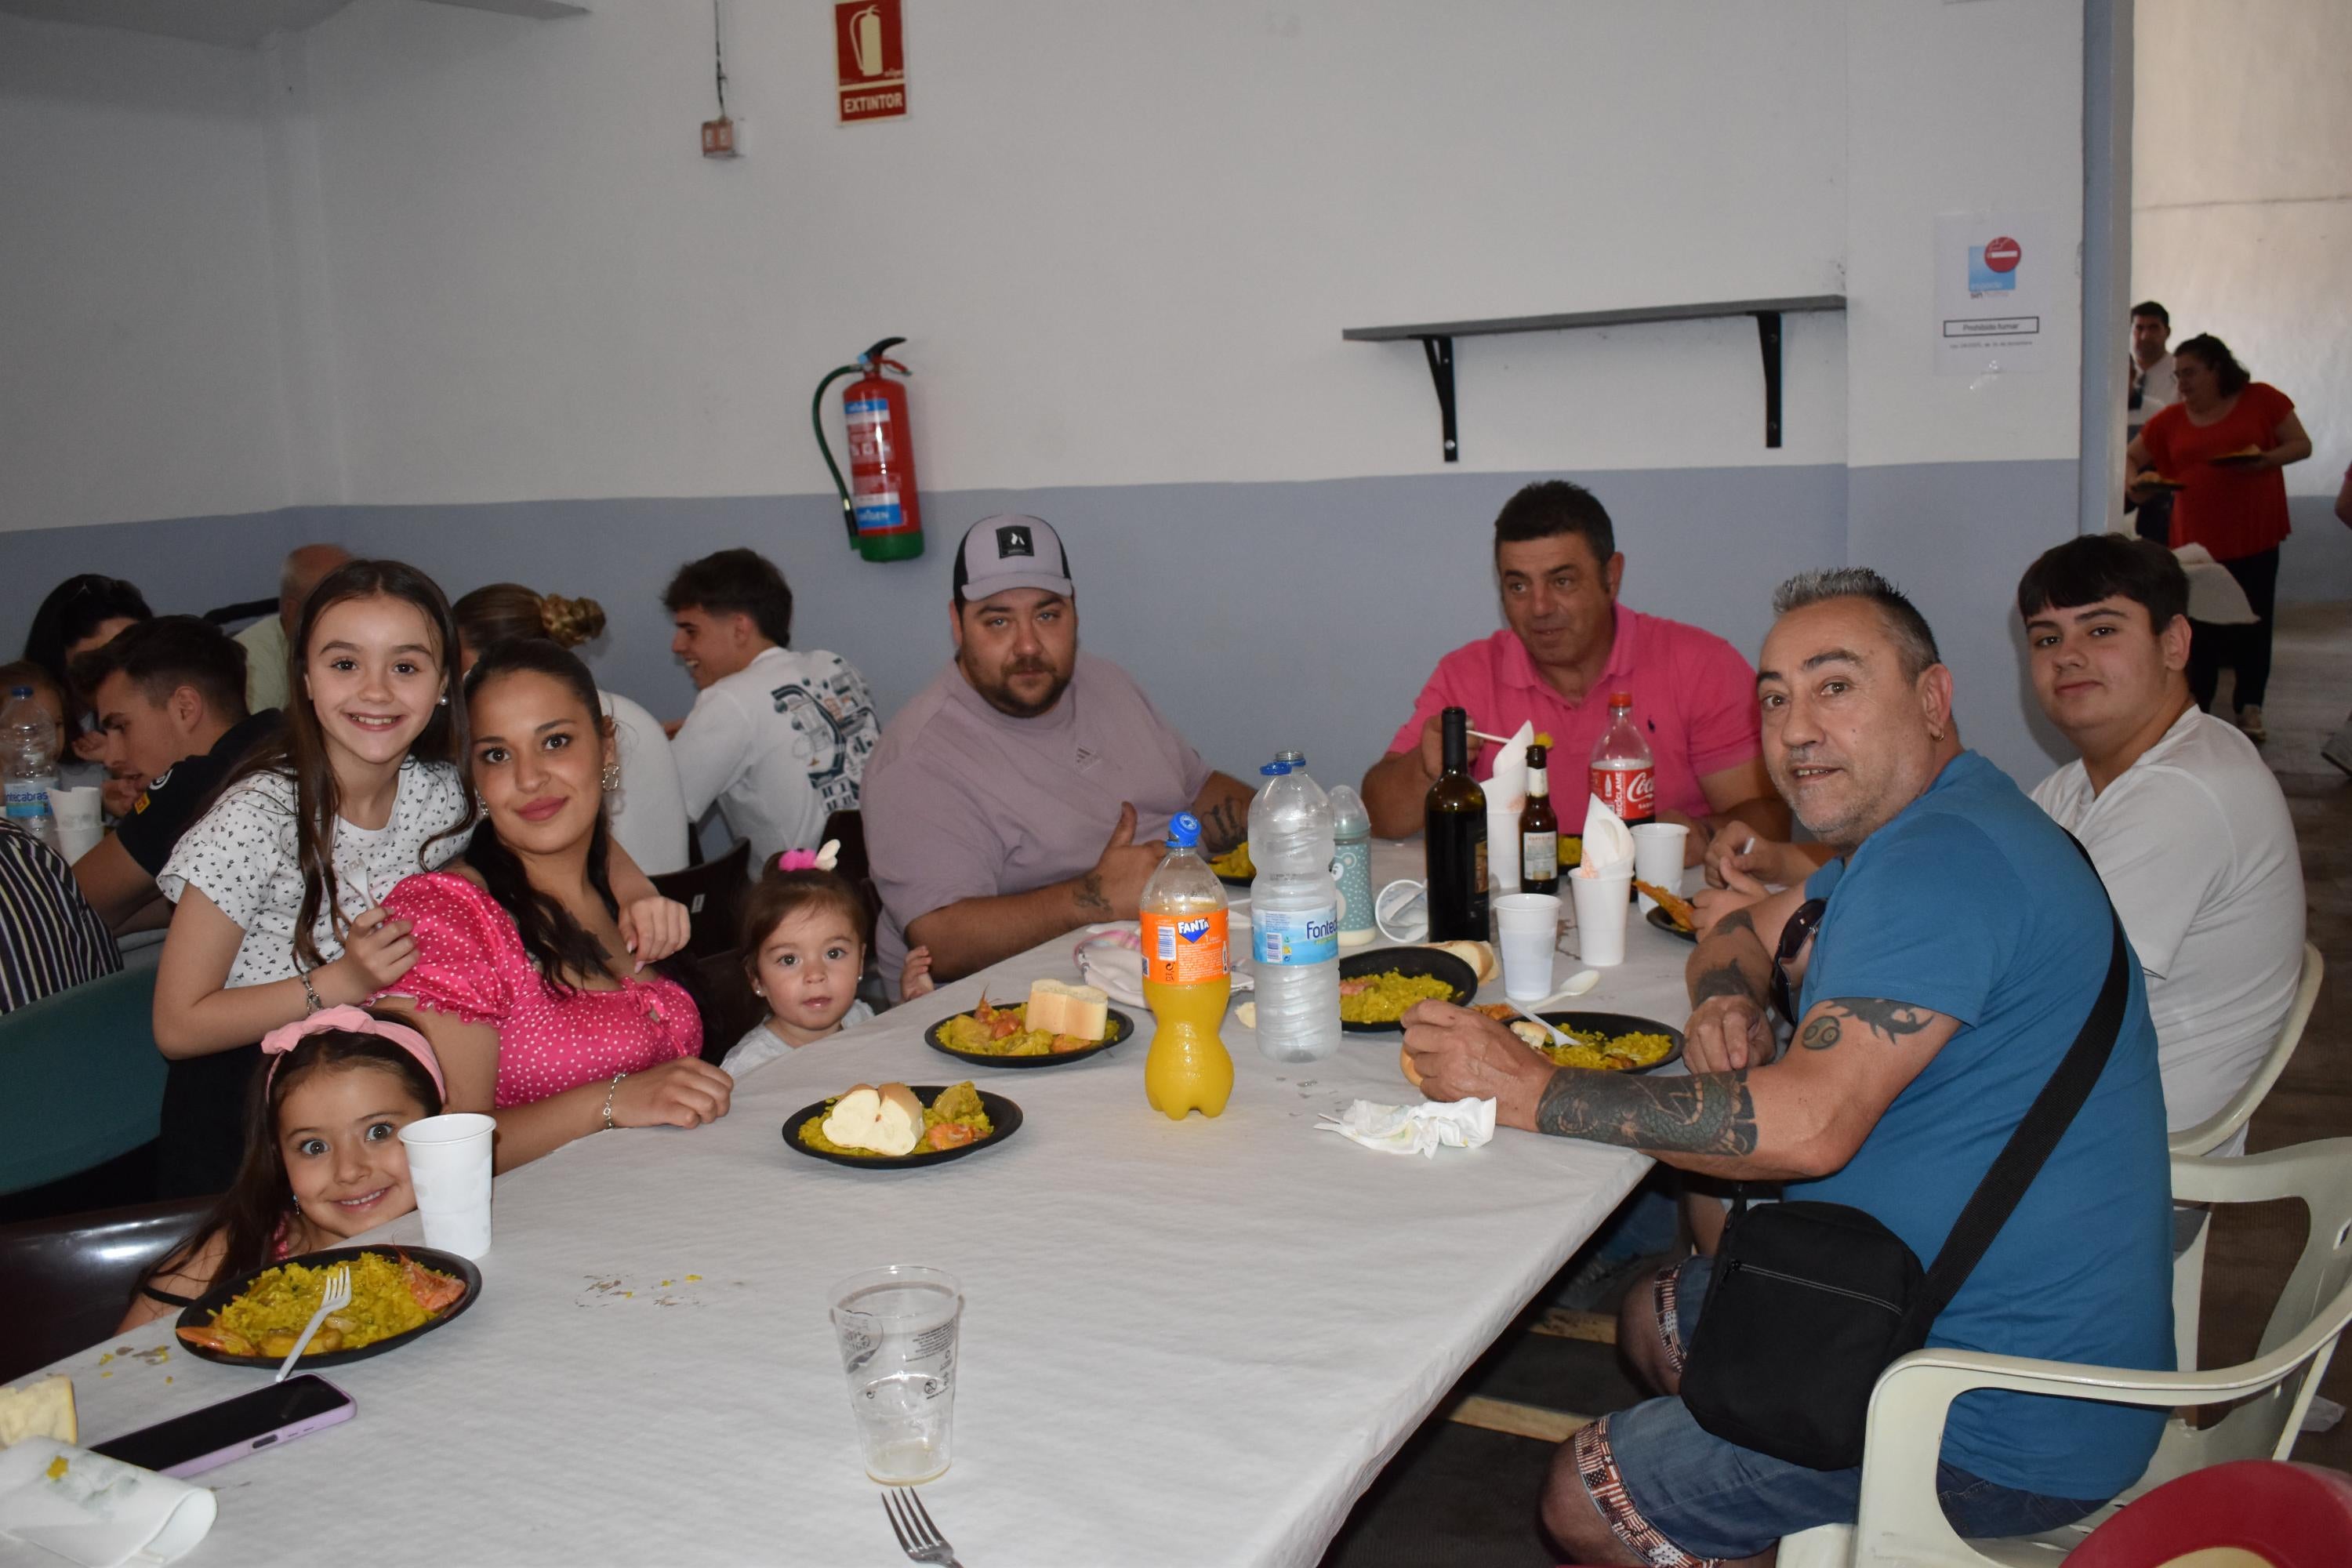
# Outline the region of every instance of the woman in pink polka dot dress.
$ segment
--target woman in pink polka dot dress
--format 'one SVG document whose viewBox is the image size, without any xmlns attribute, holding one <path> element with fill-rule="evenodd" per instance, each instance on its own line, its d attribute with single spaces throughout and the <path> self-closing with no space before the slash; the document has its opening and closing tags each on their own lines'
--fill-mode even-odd
<svg viewBox="0 0 2352 1568">
<path fill-rule="evenodd" d="M 702 1023 L 686 990 L 629 957 L 605 870 L 611 840 L 602 796 L 618 783 L 614 742 L 584 665 L 550 641 L 517 638 L 486 649 L 464 684 L 474 740 L 467 767 L 484 813 L 463 864 L 402 880 L 383 900 L 395 918 L 412 922 L 418 958 L 383 1001 L 411 1015 L 435 1047 L 448 1079 L 447 1110 L 488 1111 L 498 1119 L 495 1168 L 507 1170 L 591 1132 L 624 1126 L 698 1126 L 726 1113 L 731 1079 L 699 1058 Z"/>
</svg>

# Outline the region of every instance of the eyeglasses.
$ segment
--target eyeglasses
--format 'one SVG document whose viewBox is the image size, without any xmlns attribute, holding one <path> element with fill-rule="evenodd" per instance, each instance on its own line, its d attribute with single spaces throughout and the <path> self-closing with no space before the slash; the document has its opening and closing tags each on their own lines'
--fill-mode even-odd
<svg viewBox="0 0 2352 1568">
<path fill-rule="evenodd" d="M 1787 968 L 1793 962 L 1816 931 L 1825 913 L 1828 900 L 1817 898 L 1806 900 L 1792 913 L 1783 927 L 1774 955 L 1769 996 L 1780 1014 L 1793 1027 L 1798 1021 Z"/>
</svg>

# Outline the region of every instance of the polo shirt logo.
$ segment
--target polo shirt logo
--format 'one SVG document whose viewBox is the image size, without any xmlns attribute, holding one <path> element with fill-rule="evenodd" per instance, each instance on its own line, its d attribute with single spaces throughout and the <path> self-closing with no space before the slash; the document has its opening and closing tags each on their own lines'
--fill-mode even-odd
<svg viewBox="0 0 2352 1568">
<path fill-rule="evenodd" d="M 1034 558 L 1034 545 L 1029 531 L 1024 527 L 1017 525 L 1005 525 L 995 530 L 1000 560 L 1016 556 Z"/>
</svg>

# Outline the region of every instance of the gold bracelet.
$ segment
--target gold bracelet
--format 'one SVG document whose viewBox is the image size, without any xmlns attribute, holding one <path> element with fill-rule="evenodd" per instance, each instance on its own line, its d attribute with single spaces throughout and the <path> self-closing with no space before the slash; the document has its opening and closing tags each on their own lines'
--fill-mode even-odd
<svg viewBox="0 0 2352 1568">
<path fill-rule="evenodd" d="M 603 1131 L 614 1130 L 616 1124 L 614 1119 L 613 1109 L 614 1097 L 621 1081 L 628 1075 L 625 1070 L 614 1074 L 608 1088 L 607 1097 L 603 1109 Z"/>
<path fill-rule="evenodd" d="M 306 995 L 307 1010 L 309 1014 L 315 1014 L 323 1008 L 323 1004 L 308 972 L 298 972 L 298 978 Z"/>
</svg>

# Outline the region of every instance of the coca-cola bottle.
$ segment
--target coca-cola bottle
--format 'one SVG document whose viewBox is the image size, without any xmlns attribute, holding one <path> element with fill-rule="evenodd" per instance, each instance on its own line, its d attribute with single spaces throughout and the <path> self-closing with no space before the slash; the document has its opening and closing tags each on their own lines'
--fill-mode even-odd
<svg viewBox="0 0 2352 1568">
<path fill-rule="evenodd" d="M 1652 821 L 1654 816 L 1654 779 L 1653 753 L 1633 717 L 1631 694 L 1620 691 L 1610 694 L 1611 723 L 1592 751 L 1589 774 L 1591 793 L 1600 798 L 1630 826 Z"/>
</svg>

